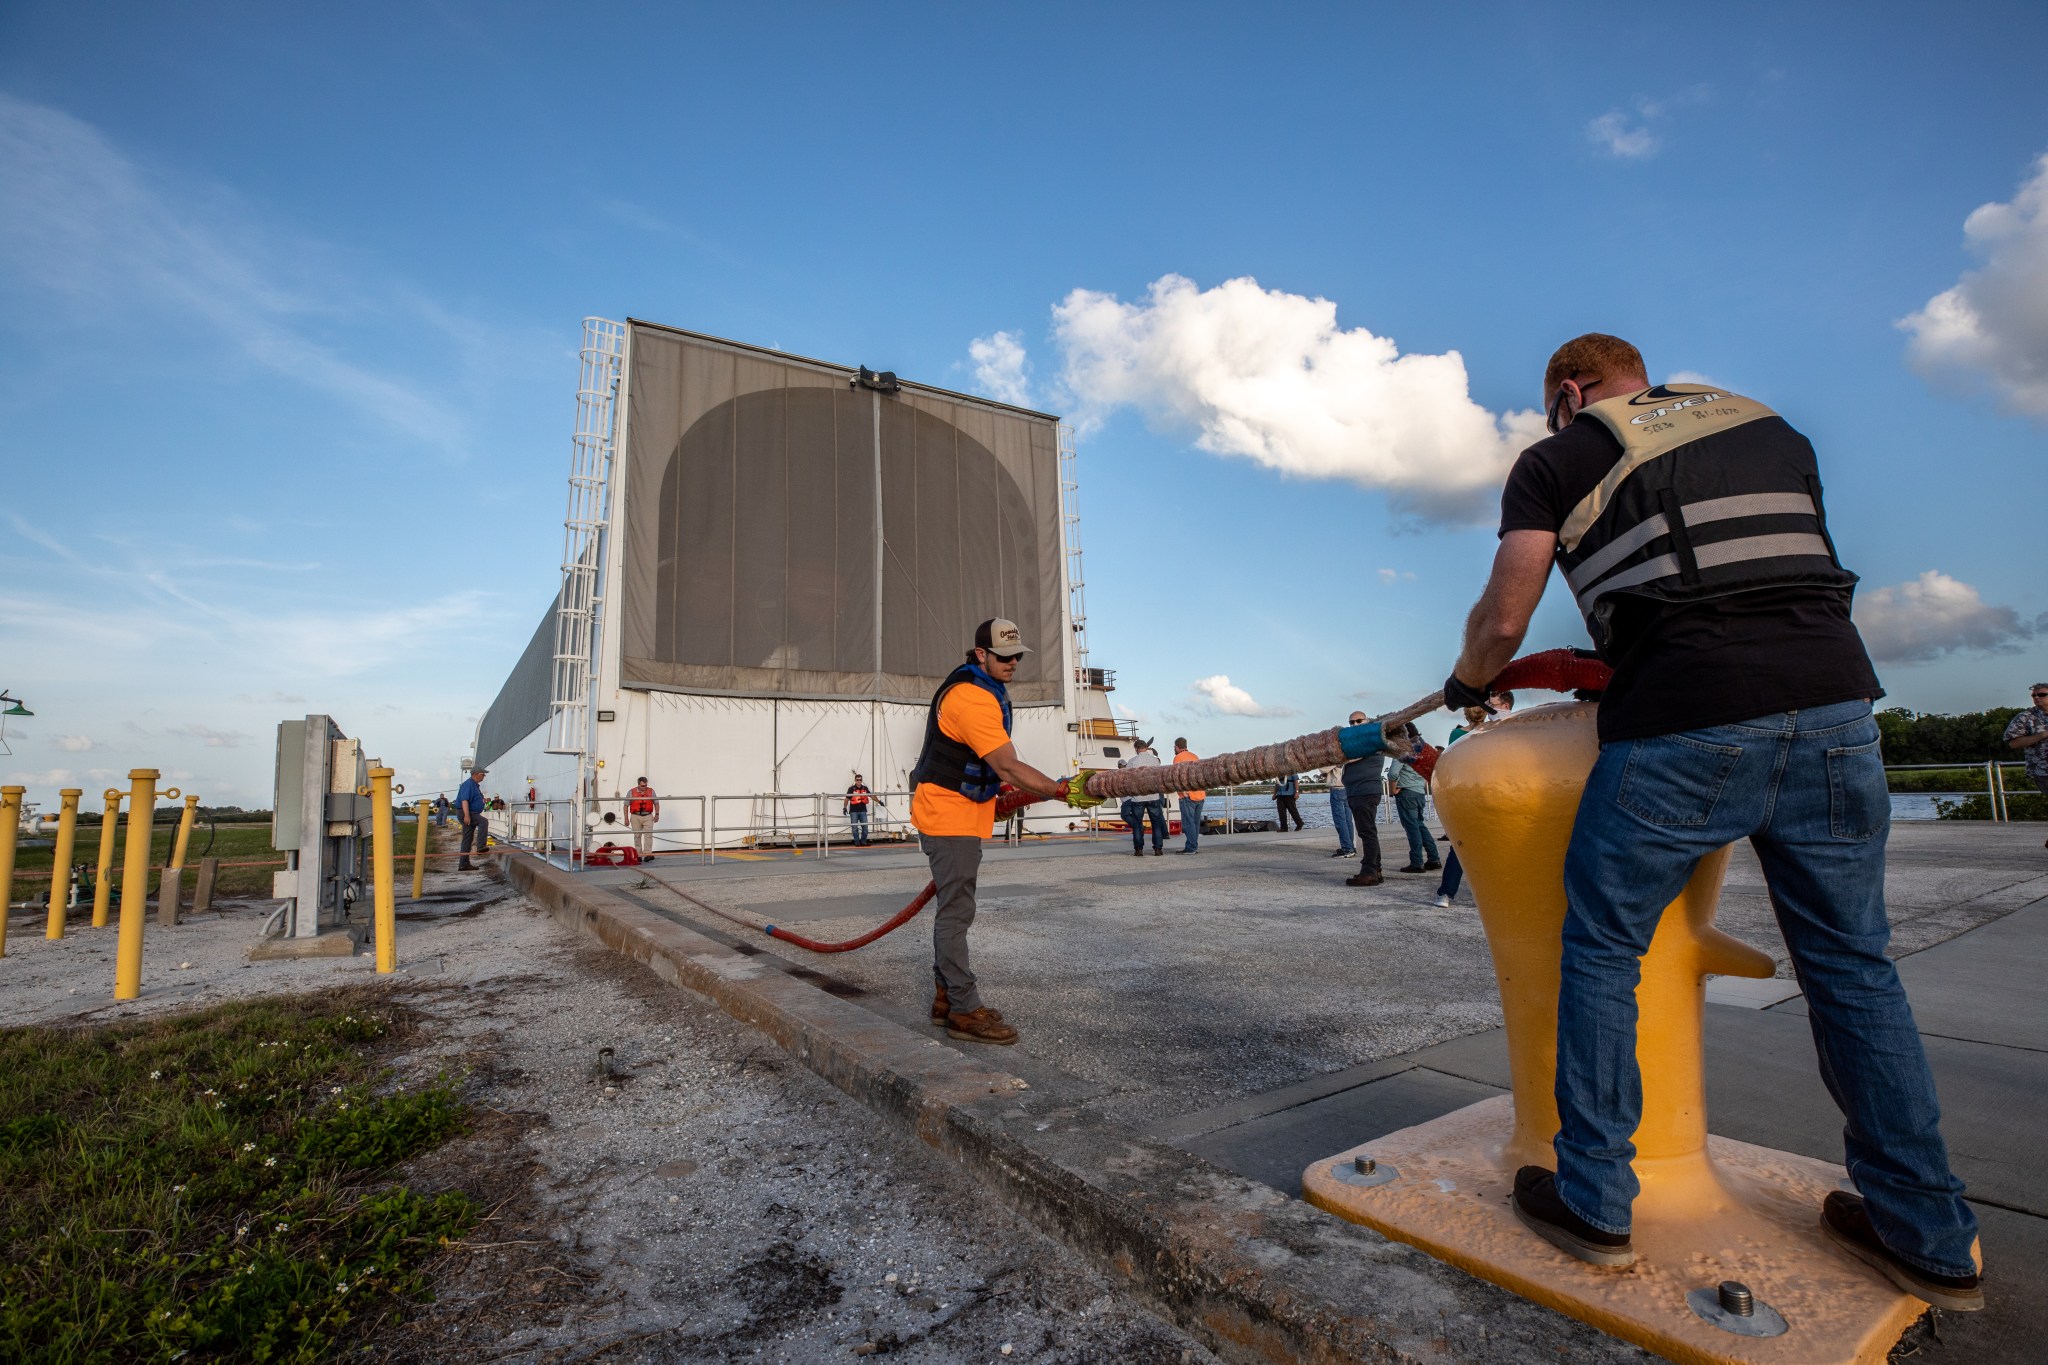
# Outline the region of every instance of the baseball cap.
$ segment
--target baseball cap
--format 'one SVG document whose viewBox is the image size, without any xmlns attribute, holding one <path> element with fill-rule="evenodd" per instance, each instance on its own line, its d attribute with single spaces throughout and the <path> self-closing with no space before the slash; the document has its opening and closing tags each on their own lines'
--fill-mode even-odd
<svg viewBox="0 0 2048 1365">
<path fill-rule="evenodd" d="M 1002 656 L 1011 656 L 1031 652 L 1028 646 L 1022 644 L 1021 633 L 1015 623 L 1003 618 L 993 618 L 980 624 L 976 629 L 974 646 Z"/>
</svg>

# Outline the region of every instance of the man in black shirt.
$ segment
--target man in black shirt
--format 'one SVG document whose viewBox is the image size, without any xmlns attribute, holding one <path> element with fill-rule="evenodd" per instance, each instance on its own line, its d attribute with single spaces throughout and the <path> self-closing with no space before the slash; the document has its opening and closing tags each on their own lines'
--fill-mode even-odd
<svg viewBox="0 0 2048 1365">
<path fill-rule="evenodd" d="M 1822 1205 L 1822 1225 L 1836 1243 L 1926 1302 L 1961 1311 L 1983 1307 L 1972 1250 L 1977 1225 L 1947 1161 L 1933 1084 L 1911 1012 L 1890 959 L 1882 885 L 1890 803 L 1870 703 L 1882 693 L 1849 613 L 1854 579 L 1835 559 L 1811 445 L 1777 414 L 1756 401 L 1711 386 L 1650 386 L 1640 354 L 1622 339 L 1592 333 L 1561 346 L 1548 365 L 1543 389 L 1552 436 L 1522 452 L 1504 490 L 1500 547 L 1445 691 L 1448 706 L 1485 705 L 1485 686 L 1517 652 L 1555 560 L 1614 676 L 1598 708 L 1600 754 L 1582 796 L 1568 853 L 1557 1054 L 1557 1172 L 1526 1166 L 1516 1176 L 1513 1207 L 1532 1231 L 1594 1265 L 1630 1264 L 1633 1134 L 1641 1116 L 1635 990 L 1653 931 L 1702 858 L 1741 837 L 1752 840 L 1805 995 L 1823 1078 L 1845 1115 L 1846 1166 L 1861 1195 L 1833 1192 Z"/>
</svg>

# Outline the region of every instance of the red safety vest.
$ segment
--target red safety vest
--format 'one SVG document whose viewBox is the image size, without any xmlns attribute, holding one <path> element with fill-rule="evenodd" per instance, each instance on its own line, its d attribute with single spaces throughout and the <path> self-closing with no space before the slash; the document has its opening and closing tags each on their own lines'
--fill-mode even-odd
<svg viewBox="0 0 2048 1365">
<path fill-rule="evenodd" d="M 852 807 L 863 807 L 869 803 L 870 797 L 869 789 L 862 785 L 858 785 L 849 789 L 846 798 L 847 804 Z"/>
<path fill-rule="evenodd" d="M 628 814 L 633 815 L 652 815 L 655 810 L 655 791 L 649 786 L 637 786 L 629 790 Z"/>
</svg>

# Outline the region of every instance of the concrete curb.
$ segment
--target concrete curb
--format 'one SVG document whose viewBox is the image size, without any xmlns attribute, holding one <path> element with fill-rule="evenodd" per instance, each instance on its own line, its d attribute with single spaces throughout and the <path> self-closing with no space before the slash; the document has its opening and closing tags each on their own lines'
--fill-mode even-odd
<svg viewBox="0 0 2048 1365">
<path fill-rule="evenodd" d="M 562 922 L 700 995 L 766 1035 L 811 1070 L 968 1168 L 1006 1203 L 1090 1258 L 1230 1362 L 1493 1362 L 1516 1365 L 1541 1357 L 1579 1362 L 1644 1361 L 1641 1351 L 1364 1229 L 1107 1119 L 1086 1102 L 1065 1099 L 809 985 L 759 958 L 725 946 L 528 855 L 505 853 L 502 861 L 510 883 Z"/>
</svg>

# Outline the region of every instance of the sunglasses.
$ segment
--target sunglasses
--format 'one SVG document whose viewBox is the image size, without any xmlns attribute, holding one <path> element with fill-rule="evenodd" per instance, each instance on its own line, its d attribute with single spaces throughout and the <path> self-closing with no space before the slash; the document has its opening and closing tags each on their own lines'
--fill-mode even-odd
<svg viewBox="0 0 2048 1365">
<path fill-rule="evenodd" d="M 1567 398 L 1571 397 L 1576 405 L 1583 403 L 1583 392 L 1575 380 L 1569 379 L 1562 382 L 1546 414 L 1546 428 L 1549 433 L 1556 434 L 1565 424 L 1563 417 L 1563 408 Z"/>
<path fill-rule="evenodd" d="M 1014 662 L 1021 658 L 1021 654 L 1001 655 L 990 651 L 990 657 L 994 662 L 1006 664 Z"/>
</svg>

